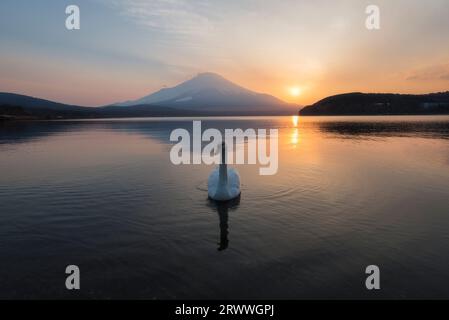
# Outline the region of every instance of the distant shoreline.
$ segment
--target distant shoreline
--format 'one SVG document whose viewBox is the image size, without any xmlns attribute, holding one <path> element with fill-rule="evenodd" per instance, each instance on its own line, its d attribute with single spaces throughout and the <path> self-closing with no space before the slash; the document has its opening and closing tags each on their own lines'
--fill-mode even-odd
<svg viewBox="0 0 449 320">
<path fill-rule="evenodd" d="M 0 115 L 0 122 L 23 121 L 42 121 L 75 120 L 90 120 L 113 119 L 128 119 L 151 118 L 214 118 L 221 117 L 225 118 L 227 117 L 231 118 L 242 117 L 267 117 L 296 116 L 296 113 L 290 114 L 203 114 L 181 115 L 174 114 L 164 115 L 152 115 L 132 116 L 134 115 L 126 116 L 100 116 L 62 117 L 50 117 L 26 116 Z"/>
<path fill-rule="evenodd" d="M 449 91 L 419 95 L 404 94 L 354 93 L 347 93 L 328 97 L 302 109 L 294 108 L 278 108 L 274 107 L 263 110 L 245 110 L 244 104 L 238 109 L 232 109 L 222 106 L 217 110 L 191 109 L 185 109 L 153 105 L 140 105 L 125 107 L 114 106 L 104 107 L 87 107 L 68 105 L 27 96 L 5 93 L 0 94 L 0 122 L 19 121 L 53 120 L 105 119 L 124 118 L 162 118 L 197 117 L 243 117 L 266 116 L 270 117 L 299 115 L 304 116 L 398 116 L 449 115 Z"/>
<path fill-rule="evenodd" d="M 449 113 L 429 114 L 401 114 L 397 113 L 399 114 L 298 114 L 299 116 L 304 117 L 380 117 L 391 116 L 395 117 L 402 116 L 449 116 Z"/>
<path fill-rule="evenodd" d="M 302 108 L 298 113 L 302 116 L 350 116 L 399 115 L 445 115 L 449 114 L 449 92 L 443 92 L 419 95 L 403 94 L 361 93 L 359 92 L 342 94 L 328 97 L 317 102 L 312 105 Z"/>
<path fill-rule="evenodd" d="M 153 119 L 179 119 L 224 118 L 228 119 L 237 118 L 259 118 L 282 117 L 287 117 L 298 116 L 293 114 L 291 115 L 277 115 L 273 116 L 263 115 L 237 115 L 215 116 L 164 116 L 120 117 L 109 117 L 87 118 L 51 118 L 47 119 L 43 118 L 26 118 L 28 117 L 20 118 L 21 117 L 14 118 L 12 117 L 4 118 L 0 116 L 0 123 L 29 122 L 55 122 L 62 121 L 60 122 L 69 121 L 103 121 L 126 120 Z M 400 117 L 448 117 L 449 114 L 390 114 L 368 115 L 359 114 L 361 115 L 300 115 L 300 117 L 334 117 L 345 118 L 368 117 L 373 118 L 380 117 L 389 117 L 393 118 Z"/>
</svg>

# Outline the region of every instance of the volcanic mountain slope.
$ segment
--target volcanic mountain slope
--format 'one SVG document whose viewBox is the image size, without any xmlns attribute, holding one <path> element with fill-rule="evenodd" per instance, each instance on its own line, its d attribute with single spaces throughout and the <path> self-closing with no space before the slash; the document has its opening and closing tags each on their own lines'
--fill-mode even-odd
<svg viewBox="0 0 449 320">
<path fill-rule="evenodd" d="M 155 105 L 168 107 L 181 110 L 185 110 L 226 113 L 271 113 L 275 114 L 290 113 L 292 106 L 270 95 L 252 91 L 233 83 L 217 74 L 211 73 L 201 73 L 191 79 L 171 88 L 164 88 L 156 92 L 136 100 L 114 104 L 118 106 Z"/>
</svg>

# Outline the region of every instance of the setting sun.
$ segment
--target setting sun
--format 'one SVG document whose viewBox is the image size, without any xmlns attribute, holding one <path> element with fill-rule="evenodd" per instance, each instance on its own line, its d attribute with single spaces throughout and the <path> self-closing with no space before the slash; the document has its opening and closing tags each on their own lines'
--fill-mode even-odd
<svg viewBox="0 0 449 320">
<path fill-rule="evenodd" d="M 298 97 L 300 94 L 301 96 L 301 90 L 300 88 L 295 86 L 296 87 L 291 87 L 289 88 L 289 92 L 291 96 Z"/>
</svg>

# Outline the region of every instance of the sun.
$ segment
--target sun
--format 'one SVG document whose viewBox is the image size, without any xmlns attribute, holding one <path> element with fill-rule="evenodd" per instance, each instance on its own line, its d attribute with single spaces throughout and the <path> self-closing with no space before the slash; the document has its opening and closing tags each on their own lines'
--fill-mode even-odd
<svg viewBox="0 0 449 320">
<path fill-rule="evenodd" d="M 300 88 L 296 86 L 294 86 L 289 88 L 289 92 L 291 96 L 296 97 L 300 96 L 302 92 Z"/>
</svg>

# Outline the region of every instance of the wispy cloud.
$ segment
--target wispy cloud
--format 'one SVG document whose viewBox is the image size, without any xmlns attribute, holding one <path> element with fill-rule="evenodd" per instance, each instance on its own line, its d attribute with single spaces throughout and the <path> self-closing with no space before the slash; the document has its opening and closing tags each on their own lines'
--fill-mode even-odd
<svg viewBox="0 0 449 320">
<path fill-rule="evenodd" d="M 136 23 L 158 32 L 164 32 L 172 34 L 187 35 L 195 35 L 199 36 L 210 33 L 213 26 L 210 19 L 211 12 L 209 2 L 202 0 L 193 1 L 179 0 L 153 0 L 149 1 L 141 0 L 115 0 L 104 2 L 113 6 L 119 10 L 121 14 L 132 20 Z"/>
</svg>

